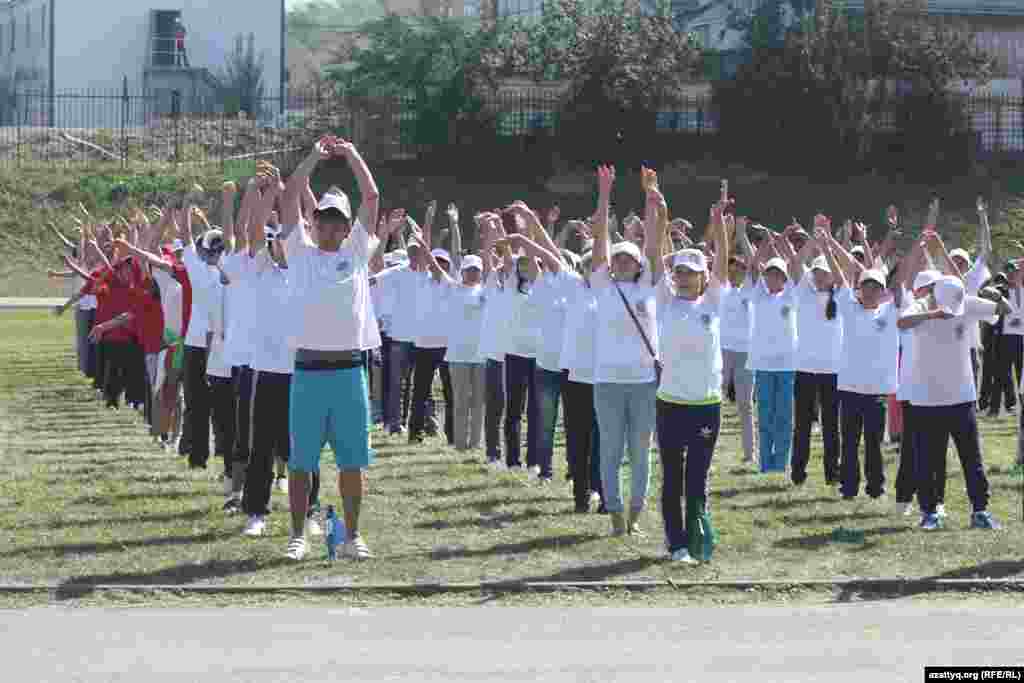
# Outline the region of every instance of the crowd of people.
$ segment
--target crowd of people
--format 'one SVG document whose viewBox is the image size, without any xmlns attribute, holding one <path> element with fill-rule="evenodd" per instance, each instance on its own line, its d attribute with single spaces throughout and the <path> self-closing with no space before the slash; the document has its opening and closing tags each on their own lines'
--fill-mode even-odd
<svg viewBox="0 0 1024 683">
<path fill-rule="evenodd" d="M 342 555 L 356 560 L 372 557 L 359 525 L 374 424 L 415 444 L 440 433 L 457 451 L 483 450 L 491 468 L 522 471 L 544 486 L 553 480 L 555 432 L 561 411 L 574 510 L 608 514 L 612 535 L 641 534 L 648 497 L 652 441 L 656 439 L 662 472 L 661 510 L 667 554 L 674 562 L 695 563 L 712 536 L 707 496 L 725 399 L 738 405 L 743 461 L 788 476 L 795 488 L 806 483 L 815 423 L 822 438 L 824 482 L 844 499 L 884 497 L 887 488 L 882 453 L 885 436 L 901 445 L 895 498 L 900 514 L 918 514 L 924 531 L 943 527 L 947 445 L 951 436 L 964 471 L 972 528 L 995 529 L 975 411 L 1013 411 L 1018 401 L 1024 321 L 1021 259 L 994 273 L 986 208 L 979 200 L 978 254 L 946 249 L 937 231 L 938 203 L 908 250 L 899 253 L 900 216 L 890 208 L 887 235 L 872 243 L 865 225 L 849 221 L 835 230 L 826 215 L 815 215 L 810 232 L 793 220 L 780 234 L 734 213 L 726 182 L 702 232 L 670 214 L 655 171 L 643 169 L 644 210 L 619 221 L 611 212 L 615 168 L 597 169 L 598 199 L 593 216 L 560 224 L 557 207 L 542 216 L 522 202 L 475 214 L 477 253 L 464 253 L 458 207 L 447 206 L 447 231 L 436 230 L 437 204 L 431 201 L 421 228 L 404 210 L 381 211 L 379 190 L 366 163 L 351 143 L 329 136 L 322 139 L 286 181 L 266 163 L 241 191 L 230 181 L 222 188 L 220 226 L 212 226 L 192 193 L 170 206 L 135 211 L 119 228 L 83 221 L 77 243 L 64 237 L 66 270 L 51 275 L 77 278 L 74 294 L 57 312 L 75 307 L 79 367 L 109 407 L 132 406 L 144 415 L 155 443 L 187 457 L 192 468 L 206 468 L 212 454 L 223 460 L 225 511 L 245 514 L 244 535 L 265 535 L 273 490 L 287 493 L 291 518 L 287 557 L 300 561 L 307 553 L 307 537 L 320 532 L 320 457 L 325 443 L 334 451 L 346 535 Z M 358 212 L 336 186 L 315 198 L 309 179 L 319 162 L 346 159 L 360 188 Z M 627 498 L 619 480 L 627 458 L 630 472 Z M 432 388 L 439 373 L 444 417 Z"/>
</svg>

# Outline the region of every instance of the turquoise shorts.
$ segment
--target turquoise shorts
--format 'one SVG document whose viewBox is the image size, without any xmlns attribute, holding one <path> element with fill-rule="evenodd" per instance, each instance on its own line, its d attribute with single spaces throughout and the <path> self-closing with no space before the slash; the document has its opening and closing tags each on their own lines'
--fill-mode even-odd
<svg viewBox="0 0 1024 683">
<path fill-rule="evenodd" d="M 330 444 L 339 471 L 366 469 L 372 462 L 369 438 L 369 403 L 366 377 L 362 367 L 330 370 L 295 370 L 291 384 L 291 393 L 289 409 L 291 449 L 288 468 L 295 472 L 314 472 L 319 470 L 320 454 L 325 444 Z"/>
</svg>

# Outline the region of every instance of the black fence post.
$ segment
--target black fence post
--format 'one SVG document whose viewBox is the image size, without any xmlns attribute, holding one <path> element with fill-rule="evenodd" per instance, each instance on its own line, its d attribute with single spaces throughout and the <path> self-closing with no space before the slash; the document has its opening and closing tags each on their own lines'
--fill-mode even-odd
<svg viewBox="0 0 1024 683">
<path fill-rule="evenodd" d="M 22 135 L 21 137 L 22 117 L 18 105 L 18 93 L 15 93 L 14 101 L 15 100 L 14 114 L 16 119 L 16 165 L 20 167 L 21 163 Z M 27 103 L 27 93 L 24 97 Z"/>
<path fill-rule="evenodd" d="M 172 119 L 174 123 L 174 146 L 173 159 L 176 166 L 180 163 L 180 127 L 181 105 L 181 94 L 179 90 L 173 90 L 171 93 L 171 109 Z"/>
<path fill-rule="evenodd" d="M 128 82 L 126 74 L 123 78 L 122 97 L 121 140 L 122 170 L 127 167 L 128 146 L 127 135 L 127 123 L 129 115 L 129 105 Z"/>
</svg>

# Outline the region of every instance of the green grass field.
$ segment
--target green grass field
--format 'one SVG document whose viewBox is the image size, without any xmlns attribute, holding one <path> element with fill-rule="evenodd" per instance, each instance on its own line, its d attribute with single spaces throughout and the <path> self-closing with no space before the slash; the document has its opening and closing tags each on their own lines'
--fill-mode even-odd
<svg viewBox="0 0 1024 683">
<path fill-rule="evenodd" d="M 482 453 L 458 454 L 433 440 L 418 448 L 375 433 L 378 460 L 370 472 L 371 492 L 365 506 L 363 530 L 377 558 L 366 562 L 326 562 L 324 548 L 314 538 L 308 561 L 294 565 L 282 557 L 288 537 L 286 498 L 275 492 L 269 536 L 254 540 L 239 535 L 244 518 L 223 514 L 219 462 L 203 473 L 190 473 L 182 459 L 153 447 L 136 412 L 105 410 L 76 369 L 71 343 L 72 321 L 38 313 L 0 314 L 0 460 L 6 473 L 0 482 L 0 583 L 352 585 L 395 582 L 430 584 L 525 579 L 538 581 L 788 579 L 858 577 L 1024 577 L 1021 475 L 1014 468 L 1016 429 L 1011 417 L 983 421 L 984 451 L 992 488 L 992 511 L 1006 526 L 999 532 L 970 531 L 962 476 L 951 451 L 947 497 L 948 529 L 928 535 L 916 529 L 916 518 L 895 514 L 891 488 L 884 505 L 867 502 L 843 503 L 822 482 L 820 451 L 812 456 L 811 478 L 802 489 L 792 490 L 780 476 L 763 476 L 740 464 L 737 422 L 730 406 L 711 477 L 713 514 L 722 539 L 712 563 L 695 567 L 664 562 L 659 507 L 660 480 L 654 465 L 645 538 L 610 539 L 607 516 L 573 514 L 559 434 L 555 486 L 540 487 L 513 473 L 495 474 L 482 465 Z M 840 526 L 864 531 L 863 543 L 833 543 L 832 531 Z M 891 485 L 896 473 L 896 449 L 886 447 L 886 472 Z M 324 482 L 334 480 L 333 457 L 324 453 Z M 323 502 L 338 502 L 333 485 L 324 484 Z"/>
</svg>

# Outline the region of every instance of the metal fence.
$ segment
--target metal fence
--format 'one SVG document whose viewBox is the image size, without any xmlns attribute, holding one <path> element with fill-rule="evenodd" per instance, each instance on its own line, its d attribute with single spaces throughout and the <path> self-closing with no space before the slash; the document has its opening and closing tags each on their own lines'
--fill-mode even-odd
<svg viewBox="0 0 1024 683">
<path fill-rule="evenodd" d="M 113 92 L 88 91 L 49 93 L 34 91 L 0 93 L 0 165 L 34 164 L 118 164 L 126 167 L 135 163 L 202 164 L 291 154 L 308 146 L 314 138 L 328 131 L 352 138 L 377 161 L 417 158 L 429 149 L 493 143 L 496 147 L 524 140 L 547 140 L 539 149 L 557 150 L 565 124 L 567 99 L 562 90 L 536 88 L 500 93 L 479 99 L 473 115 L 438 112 L 410 97 L 349 98 L 330 91 L 232 100 L 233 106 L 216 97 L 176 91 L 130 92 L 126 89 Z M 628 120 L 642 130 L 629 130 L 629 138 L 650 145 L 652 140 L 664 141 L 667 151 L 684 147 L 695 135 L 705 139 L 701 149 L 715 150 L 719 121 L 710 95 L 667 99 L 645 118 Z M 971 96 L 964 98 L 964 111 L 974 136 L 977 157 L 999 156 L 1024 157 L 1024 97 Z"/>
</svg>

